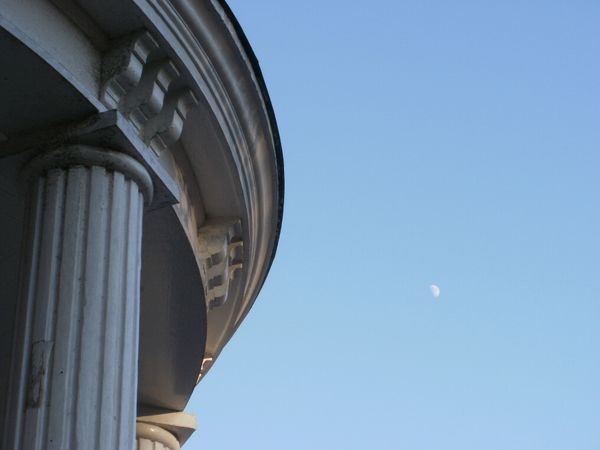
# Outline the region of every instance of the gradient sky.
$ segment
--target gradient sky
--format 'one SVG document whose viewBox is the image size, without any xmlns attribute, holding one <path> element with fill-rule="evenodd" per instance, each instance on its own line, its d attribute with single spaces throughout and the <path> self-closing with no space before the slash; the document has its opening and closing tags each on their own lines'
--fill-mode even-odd
<svg viewBox="0 0 600 450">
<path fill-rule="evenodd" d="M 198 430 L 184 448 L 198 450 L 600 450 L 600 192 L 600 3 L 594 0 L 530 1 L 405 0 L 360 2 L 336 1 L 228 0 L 260 61 L 278 120 L 285 158 L 286 192 L 284 222 L 277 257 L 256 304 L 186 408 L 198 416 Z M 432 282 L 442 287 L 440 299 L 434 299 L 428 287 Z"/>
</svg>

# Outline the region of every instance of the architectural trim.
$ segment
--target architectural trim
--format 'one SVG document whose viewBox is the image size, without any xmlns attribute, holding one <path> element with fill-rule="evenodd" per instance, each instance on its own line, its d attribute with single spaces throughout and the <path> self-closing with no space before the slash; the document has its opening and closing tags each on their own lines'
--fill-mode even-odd
<svg viewBox="0 0 600 450">
<path fill-rule="evenodd" d="M 136 182 L 143 193 L 146 204 L 151 204 L 153 196 L 153 184 L 150 176 L 146 169 L 138 162 L 132 158 L 122 153 L 83 145 L 70 145 L 39 155 L 25 165 L 25 171 L 28 177 L 39 176 L 52 169 L 59 168 L 67 168 L 75 166 L 91 167 L 96 166 L 103 167 L 108 170 L 120 172 L 128 178 Z"/>
<path fill-rule="evenodd" d="M 150 21 L 148 28 L 161 39 L 161 46 L 194 83 L 213 115 L 233 163 L 235 174 L 241 189 L 244 211 L 242 215 L 245 262 L 244 279 L 239 298 L 229 306 L 228 319 L 219 325 L 224 331 L 210 349 L 211 357 L 216 358 L 248 312 L 265 280 L 276 250 L 283 215 L 283 170 L 280 141 L 275 120 L 258 64 L 229 8 L 223 2 L 211 0 L 201 2 L 145 0 L 134 0 Z M 188 152 L 200 151 L 189 147 Z M 201 179 L 203 174 L 197 173 L 196 178 Z"/>
<path fill-rule="evenodd" d="M 180 446 L 183 446 L 190 436 L 196 431 L 197 425 L 197 421 L 194 415 L 183 412 L 178 412 L 174 413 L 167 413 L 152 415 L 139 416 L 137 419 L 138 424 L 146 424 L 158 427 L 170 433 L 176 438 Z"/>
<path fill-rule="evenodd" d="M 227 301 L 230 282 L 234 280 L 236 272 L 240 272 L 243 267 L 243 244 L 241 228 L 241 224 L 238 220 L 229 222 L 205 224 L 198 230 L 198 237 L 202 259 L 201 270 L 205 288 L 205 299 L 208 310 L 221 306 Z"/>
<path fill-rule="evenodd" d="M 117 109 L 132 122 L 142 140 L 158 154 L 166 150 L 179 139 L 188 113 L 198 102 L 197 96 L 183 83 L 180 71 L 172 60 L 164 56 L 157 42 L 148 31 L 144 30 L 120 40 L 104 57 L 102 64 L 102 77 L 103 81 L 99 99 L 110 109 Z"/>
<path fill-rule="evenodd" d="M 160 444 L 164 450 L 180 450 L 180 444 L 174 435 L 158 426 L 146 423 L 137 422 L 136 427 L 137 450 L 153 450 L 157 448 L 156 443 Z"/>
</svg>

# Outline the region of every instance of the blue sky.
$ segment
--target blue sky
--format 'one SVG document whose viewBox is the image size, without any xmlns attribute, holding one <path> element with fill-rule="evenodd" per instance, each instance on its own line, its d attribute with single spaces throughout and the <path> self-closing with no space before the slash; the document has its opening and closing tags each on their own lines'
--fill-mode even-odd
<svg viewBox="0 0 600 450">
<path fill-rule="evenodd" d="M 284 223 L 278 253 L 268 279 L 252 311 L 190 401 L 188 410 L 198 415 L 199 429 L 184 448 L 208 450 L 598 450 L 600 446 L 600 297 L 597 283 L 600 266 L 600 56 L 600 4 L 596 1 L 381 1 L 377 2 L 229 0 L 259 59 L 279 123 L 285 157 L 286 189 Z M 428 288 L 432 282 L 441 286 L 441 297 L 434 300 Z"/>
</svg>

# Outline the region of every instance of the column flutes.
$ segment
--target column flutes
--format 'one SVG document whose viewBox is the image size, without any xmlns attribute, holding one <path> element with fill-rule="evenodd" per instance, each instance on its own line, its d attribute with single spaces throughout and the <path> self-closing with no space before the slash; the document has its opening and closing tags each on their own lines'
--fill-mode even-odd
<svg viewBox="0 0 600 450">
<path fill-rule="evenodd" d="M 17 380 L 15 433 L 12 449 L 25 448 L 29 450 L 90 449 L 130 449 L 134 447 L 136 405 L 142 224 L 144 201 L 151 201 L 152 183 L 148 172 L 135 160 L 121 153 L 76 144 L 36 157 L 25 169 L 30 185 L 29 230 L 27 255 L 24 266 L 23 311 L 20 326 L 22 330 L 17 342 L 21 349 L 15 373 Z"/>
</svg>

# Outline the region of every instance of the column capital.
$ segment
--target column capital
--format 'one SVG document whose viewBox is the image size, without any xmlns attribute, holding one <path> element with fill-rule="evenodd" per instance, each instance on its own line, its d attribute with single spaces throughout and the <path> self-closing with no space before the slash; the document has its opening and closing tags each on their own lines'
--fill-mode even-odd
<svg viewBox="0 0 600 450">
<path fill-rule="evenodd" d="M 144 196 L 146 205 L 151 203 L 153 195 L 153 182 L 147 170 L 135 159 L 123 153 L 103 148 L 86 145 L 75 144 L 65 146 L 37 155 L 25 165 L 24 170 L 27 178 L 41 174 L 55 168 L 66 168 L 74 166 L 82 166 L 86 167 L 99 166 L 111 171 L 118 171 L 128 178 L 136 182 Z"/>
<path fill-rule="evenodd" d="M 136 425 L 136 437 L 138 444 L 138 450 L 144 449 L 145 448 L 142 441 L 147 440 L 153 443 L 159 442 L 169 450 L 180 450 L 180 446 L 179 442 L 174 435 L 159 426 L 145 423 L 137 422 Z"/>
<path fill-rule="evenodd" d="M 182 412 L 167 413 L 152 415 L 138 416 L 136 426 L 137 440 L 144 439 L 159 442 L 173 450 L 179 449 L 187 440 L 196 429 L 197 425 L 197 421 L 194 415 Z M 170 438 L 163 433 L 166 433 L 178 442 L 176 448 L 170 445 L 174 442 L 164 440 Z M 145 448 L 138 444 L 138 450 Z"/>
</svg>

